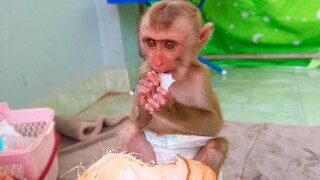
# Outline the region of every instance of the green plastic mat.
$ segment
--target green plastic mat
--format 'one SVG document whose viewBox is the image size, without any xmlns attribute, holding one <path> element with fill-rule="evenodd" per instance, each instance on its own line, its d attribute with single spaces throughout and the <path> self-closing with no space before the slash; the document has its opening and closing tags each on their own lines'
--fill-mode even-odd
<svg viewBox="0 0 320 180">
<path fill-rule="evenodd" d="M 230 54 L 253 53 L 315 53 L 320 52 L 320 1 L 310 0 L 311 1 L 299 0 L 290 1 L 288 0 L 206 0 L 201 11 L 204 22 L 213 22 L 215 25 L 215 30 L 210 40 L 202 50 L 201 54 Z M 211 61 L 218 65 L 221 64 L 252 66 L 303 66 L 308 67 L 312 59 L 272 59 L 264 60 L 231 60 Z M 191 0 L 196 5 L 200 4 L 200 0 Z"/>
</svg>

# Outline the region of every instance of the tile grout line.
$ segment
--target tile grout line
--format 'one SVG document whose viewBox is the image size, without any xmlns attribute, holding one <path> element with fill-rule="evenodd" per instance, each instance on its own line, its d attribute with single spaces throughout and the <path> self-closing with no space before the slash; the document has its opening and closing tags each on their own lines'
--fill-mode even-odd
<svg viewBox="0 0 320 180">
<path fill-rule="evenodd" d="M 294 71 L 295 82 L 297 87 L 297 89 L 299 96 L 301 106 L 303 110 L 303 114 L 305 119 L 306 125 L 310 125 L 310 122 L 309 124 L 306 112 L 306 109 L 305 109 L 302 97 L 300 87 L 298 82 L 297 75 L 296 71 Z"/>
<path fill-rule="evenodd" d="M 241 173 L 240 177 L 243 178 L 244 176 L 244 172 L 245 174 L 246 167 L 248 163 L 248 160 L 252 153 L 258 139 L 261 133 L 263 126 L 265 126 L 265 124 L 260 124 L 259 127 L 257 135 L 254 140 L 252 147 L 251 146 L 250 151 L 246 157 L 244 167 Z"/>
</svg>

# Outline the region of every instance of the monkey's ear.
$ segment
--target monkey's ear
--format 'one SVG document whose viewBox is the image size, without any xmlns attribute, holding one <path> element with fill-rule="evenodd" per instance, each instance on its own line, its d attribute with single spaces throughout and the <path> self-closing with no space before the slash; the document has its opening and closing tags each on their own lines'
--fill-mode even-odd
<svg viewBox="0 0 320 180">
<path fill-rule="evenodd" d="M 200 32 L 200 40 L 199 49 L 201 50 L 205 44 L 208 40 L 211 34 L 214 29 L 214 25 L 212 23 L 208 23 L 204 25 L 204 28 L 203 26 Z"/>
</svg>

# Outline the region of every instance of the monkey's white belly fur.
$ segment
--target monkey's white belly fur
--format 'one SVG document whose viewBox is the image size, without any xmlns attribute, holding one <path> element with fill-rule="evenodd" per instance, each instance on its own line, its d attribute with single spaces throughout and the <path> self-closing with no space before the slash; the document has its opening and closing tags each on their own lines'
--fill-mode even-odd
<svg viewBox="0 0 320 180">
<path fill-rule="evenodd" d="M 214 138 L 212 137 L 205 136 L 187 135 L 173 134 L 167 135 L 163 135 L 159 136 L 156 134 L 150 131 L 145 131 L 146 138 L 151 144 L 156 155 L 157 163 L 168 163 L 175 162 L 176 156 L 178 154 L 182 155 L 184 157 L 189 159 L 193 159 L 198 151 L 201 147 L 201 146 L 205 145 L 208 140 Z"/>
</svg>

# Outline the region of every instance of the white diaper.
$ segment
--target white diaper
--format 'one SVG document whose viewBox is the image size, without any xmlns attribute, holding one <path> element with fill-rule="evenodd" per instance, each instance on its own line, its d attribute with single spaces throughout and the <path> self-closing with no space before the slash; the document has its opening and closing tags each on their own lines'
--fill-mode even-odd
<svg viewBox="0 0 320 180">
<path fill-rule="evenodd" d="M 146 138 L 150 143 L 151 144 L 156 155 L 156 159 L 158 164 L 163 163 L 171 163 L 175 162 L 176 156 L 178 154 L 186 158 L 190 159 L 194 159 L 195 156 L 198 151 L 202 146 L 206 144 L 207 141 L 213 138 L 213 137 L 206 136 L 188 135 L 173 134 L 167 135 L 162 135 L 160 136 L 150 131 L 145 131 Z M 222 174 L 220 170 L 218 180 L 222 180 Z"/>
<path fill-rule="evenodd" d="M 208 140 L 213 138 L 206 136 L 186 135 L 174 134 L 158 136 L 158 135 L 154 133 L 149 131 L 145 131 L 146 138 L 151 144 L 154 150 L 156 155 L 157 163 L 170 163 L 175 162 L 175 158 L 177 154 L 179 154 L 186 158 L 190 159 L 194 158 L 197 152 L 201 147 L 201 146 L 205 145 Z"/>
</svg>

